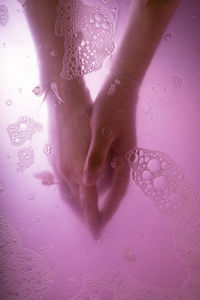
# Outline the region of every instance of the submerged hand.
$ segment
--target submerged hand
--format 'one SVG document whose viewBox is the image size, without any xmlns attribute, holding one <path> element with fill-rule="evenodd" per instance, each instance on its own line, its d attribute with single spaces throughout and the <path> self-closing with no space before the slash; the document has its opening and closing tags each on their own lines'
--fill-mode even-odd
<svg viewBox="0 0 200 300">
<path fill-rule="evenodd" d="M 97 98 L 93 108 L 91 122 L 92 136 L 84 168 L 83 180 L 86 185 L 90 187 L 94 186 L 102 173 L 105 164 L 110 156 L 109 164 L 113 171 L 112 180 L 110 190 L 104 202 L 101 219 L 102 225 L 105 225 L 112 216 L 118 207 L 121 199 L 122 199 L 126 191 L 129 181 L 129 167 L 125 159 L 125 154 L 136 144 L 135 129 L 135 106 L 137 98 L 137 91 L 138 87 L 135 82 L 132 82 L 123 78 L 111 76 L 104 86 Z"/>
<path fill-rule="evenodd" d="M 71 204 L 75 209 L 81 212 L 91 231 L 94 236 L 97 237 L 99 232 L 100 217 L 97 202 L 97 195 L 96 186 L 89 187 L 84 185 L 82 181 L 83 168 L 91 137 L 90 121 L 91 105 L 88 91 L 82 81 L 70 81 L 70 87 L 64 87 L 64 90 L 59 86 L 61 98 L 65 102 L 55 105 L 53 104 L 55 100 L 58 102 L 57 98 L 52 93 L 53 101 L 49 101 L 50 115 L 50 131 L 53 145 L 54 153 L 52 161 L 53 166 L 59 180 L 64 196 Z M 69 194 L 66 196 L 66 191 L 67 187 L 71 193 L 71 200 Z"/>
</svg>

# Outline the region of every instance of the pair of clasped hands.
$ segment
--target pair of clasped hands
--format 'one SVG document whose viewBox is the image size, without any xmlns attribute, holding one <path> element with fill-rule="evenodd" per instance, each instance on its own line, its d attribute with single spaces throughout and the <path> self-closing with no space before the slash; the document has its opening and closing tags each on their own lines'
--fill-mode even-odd
<svg viewBox="0 0 200 300">
<path fill-rule="evenodd" d="M 89 91 L 82 77 L 77 77 L 70 81 L 59 78 L 57 84 L 59 95 L 63 102 L 59 102 L 54 93 L 50 93 L 49 97 L 50 117 L 50 130 L 54 151 L 54 155 L 52 158 L 52 163 L 59 182 L 62 194 L 69 203 L 84 219 L 95 239 L 99 238 L 102 229 L 111 218 L 117 209 L 121 200 L 125 194 L 129 181 L 129 167 L 125 155 L 135 144 L 134 117 L 135 110 L 133 98 L 137 98 L 137 84 L 125 78 L 121 78 L 112 72 L 108 77 L 100 91 L 94 103 L 91 100 Z M 101 190 L 107 189 L 107 193 L 103 202 L 103 206 L 99 210 L 98 200 Z M 118 83 L 115 87 L 114 92 L 110 95 L 109 90 L 117 78 Z"/>
<path fill-rule="evenodd" d="M 40 61 L 40 67 L 41 83 L 53 78 L 57 88 L 58 95 L 48 88 L 48 104 L 50 120 L 50 133 L 54 150 L 52 157 L 52 164 L 59 180 L 61 190 L 64 197 L 75 210 L 83 217 L 94 237 L 98 240 L 102 229 L 112 217 L 125 193 L 129 182 L 129 167 L 125 157 L 126 152 L 134 147 L 136 142 L 135 133 L 135 110 L 139 85 L 137 81 L 141 82 L 158 46 L 164 32 L 180 0 L 137 0 L 131 1 L 130 9 L 122 39 L 111 68 L 111 72 L 107 77 L 94 103 L 92 101 L 88 90 L 82 77 L 76 77 L 72 80 L 64 80 L 59 75 L 62 68 L 62 61 L 64 53 L 63 40 L 53 34 L 58 0 L 27 0 L 24 6 L 25 11 L 35 43 Z M 107 194 L 100 209 L 98 203 L 100 184 L 103 180 L 107 183 Z M 49 53 L 55 48 L 58 56 L 52 57 Z M 108 92 L 117 80 L 114 91 Z M 59 99 L 63 100 L 58 105 Z"/>
</svg>

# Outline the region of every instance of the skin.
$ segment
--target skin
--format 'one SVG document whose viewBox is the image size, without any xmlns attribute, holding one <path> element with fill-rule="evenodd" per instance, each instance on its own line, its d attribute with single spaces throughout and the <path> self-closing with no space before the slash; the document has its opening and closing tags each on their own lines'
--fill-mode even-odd
<svg viewBox="0 0 200 300">
<path fill-rule="evenodd" d="M 135 120 L 135 111 L 139 86 L 155 52 L 163 33 L 173 14 L 178 4 L 179 0 L 137 0 L 133 1 L 124 33 L 118 50 L 115 55 L 111 71 L 93 105 L 87 88 L 82 77 L 70 81 L 64 80 L 59 76 L 62 66 L 62 60 L 64 52 L 63 38 L 54 36 L 54 25 L 58 0 L 26 0 L 25 11 L 35 43 L 40 63 L 40 77 L 42 86 L 46 86 L 49 81 L 57 83 L 58 93 L 63 102 L 59 106 L 58 100 L 52 91 L 48 91 L 47 96 L 49 112 L 50 128 L 54 150 L 54 154 L 51 161 L 60 183 L 60 188 L 64 197 L 73 208 L 86 222 L 94 238 L 98 239 L 101 230 L 111 218 L 117 209 L 126 191 L 129 180 L 129 168 L 125 160 L 125 153 L 136 145 Z M 111 172 L 111 179 L 108 192 L 101 211 L 99 210 L 97 188 L 99 178 L 105 175 L 105 168 Z M 119 82 L 113 95 L 108 95 L 108 90 L 117 78 Z M 50 55 L 52 50 L 56 50 L 57 54 L 55 57 Z"/>
<path fill-rule="evenodd" d="M 127 178 L 127 167 L 124 158 L 126 153 L 131 147 L 135 146 L 136 141 L 135 134 L 135 110 L 139 85 L 145 74 L 167 26 L 180 0 L 148 0 L 150 1 L 135 0 L 132 3 L 126 28 L 119 47 L 112 64 L 110 76 L 97 97 L 93 109 L 91 121 L 92 136 L 87 157 L 85 162 L 83 178 L 85 184 L 91 186 L 95 184 L 101 174 L 109 152 L 114 152 L 114 156 L 119 153 L 122 163 L 120 169 L 116 170 L 114 184 L 111 185 L 111 189 L 108 198 L 106 199 L 102 214 L 102 227 L 110 220 L 123 197 L 126 191 L 127 185 L 123 182 L 123 178 Z M 122 81 L 111 99 L 105 96 L 109 86 L 117 77 Z M 103 139 L 102 134 L 102 128 L 107 127 L 111 127 L 113 134 L 110 139 Z M 124 110 L 123 118 L 120 123 L 115 114 L 122 109 Z"/>
</svg>

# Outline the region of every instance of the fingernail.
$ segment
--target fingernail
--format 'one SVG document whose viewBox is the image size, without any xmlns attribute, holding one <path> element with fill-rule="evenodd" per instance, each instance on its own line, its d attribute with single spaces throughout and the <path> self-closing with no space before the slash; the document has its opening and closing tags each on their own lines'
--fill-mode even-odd
<svg viewBox="0 0 200 300">
<path fill-rule="evenodd" d="M 96 177 L 92 174 L 86 171 L 84 173 L 84 183 L 87 185 L 94 185 L 96 181 Z"/>
</svg>

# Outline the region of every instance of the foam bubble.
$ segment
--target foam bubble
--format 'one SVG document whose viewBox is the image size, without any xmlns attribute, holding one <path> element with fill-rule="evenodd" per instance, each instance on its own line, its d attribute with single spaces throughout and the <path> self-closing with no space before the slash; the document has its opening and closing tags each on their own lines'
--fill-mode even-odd
<svg viewBox="0 0 200 300">
<path fill-rule="evenodd" d="M 9 14 L 8 9 L 6 5 L 0 5 L 0 25 L 2 26 L 6 26 L 9 20 Z"/>
<path fill-rule="evenodd" d="M 160 163 L 158 159 L 151 159 L 148 164 L 147 166 L 150 171 L 155 173 L 159 171 L 160 167 Z"/>
<path fill-rule="evenodd" d="M 167 185 L 167 181 L 165 177 L 166 176 L 159 176 L 155 178 L 153 182 L 154 187 L 158 190 L 163 190 Z"/>
<path fill-rule="evenodd" d="M 107 138 L 111 138 L 112 134 L 112 132 L 111 128 L 107 127 L 106 127 L 102 129 L 102 135 Z"/>
<path fill-rule="evenodd" d="M 192 185 L 191 181 L 177 164 L 166 154 L 162 152 L 136 148 L 129 151 L 126 155 L 129 164 L 133 172 L 133 179 L 138 186 L 140 187 L 144 194 L 152 199 L 159 211 L 167 215 L 174 235 L 174 250 L 178 256 L 179 256 L 189 265 L 192 258 L 195 253 L 200 252 L 200 223 L 199 219 L 200 211 L 200 192 Z M 140 164 L 140 159 L 148 157 L 149 161 L 144 160 L 144 164 Z M 138 160 L 133 160 L 136 155 L 138 156 Z M 150 170 L 151 168 L 152 176 L 150 177 Z"/>
<path fill-rule="evenodd" d="M 7 128 L 7 132 L 8 134 L 12 145 L 15 146 L 23 145 L 27 140 L 31 140 L 36 130 L 36 125 L 35 121 L 31 118 L 29 117 L 24 116 L 20 117 L 16 123 L 12 124 L 10 124 Z"/>
<path fill-rule="evenodd" d="M 5 186 L 4 185 L 0 183 L 0 193 L 3 193 L 5 190 Z"/>
<path fill-rule="evenodd" d="M 184 283 L 182 287 L 177 289 L 163 288 L 159 287 L 155 285 L 139 281 L 138 279 L 131 274 L 123 271 L 113 270 L 110 268 L 99 274 L 94 275 L 86 274 L 83 276 L 83 280 L 82 285 L 79 292 L 69 300 L 96 299 L 112 299 L 119 300 L 123 299 L 162 300 L 170 299 L 171 300 L 186 300 L 190 299 L 195 300 L 199 298 L 193 295 L 198 295 L 199 289 L 199 279 L 194 282 L 194 278 L 190 275 Z"/>
<path fill-rule="evenodd" d="M 38 85 L 31 91 L 37 96 L 41 96 L 44 92 L 42 86 Z"/>
<path fill-rule="evenodd" d="M 0 284 L 1 298 L 6 300 L 9 299 L 21 300 L 22 299 L 42 299 L 47 292 L 47 291 L 51 286 L 54 280 L 54 275 L 47 263 L 44 257 L 30 249 L 23 247 L 20 235 L 8 222 L 3 216 L 0 216 L 0 239 L 1 243 L 0 252 L 0 271 L 1 269 Z"/>
<path fill-rule="evenodd" d="M 99 6 L 89 6 L 78 0 L 69 0 L 66 6 L 65 3 L 59 5 L 57 11 L 57 16 L 55 24 L 55 35 L 64 37 L 65 52 L 63 60 L 63 67 L 60 76 L 65 79 L 71 80 L 77 76 L 81 76 L 101 68 L 106 57 L 111 54 L 114 49 L 114 42 L 113 38 L 114 30 L 114 25 L 111 16 L 108 11 Z"/>
<path fill-rule="evenodd" d="M 18 158 L 18 162 L 17 163 L 18 167 L 17 171 L 19 172 L 23 172 L 23 171 L 31 166 L 34 162 L 34 152 L 32 148 L 30 147 L 26 148 L 23 148 L 19 150 L 18 150 L 17 154 Z"/>
<path fill-rule="evenodd" d="M 116 168 L 118 165 L 119 164 L 115 161 L 111 161 L 110 166 L 112 168 Z"/>
<path fill-rule="evenodd" d="M 176 87 L 180 87 L 182 85 L 183 81 L 183 79 L 181 77 L 177 76 L 175 77 L 174 78 L 174 83 Z"/>
<path fill-rule="evenodd" d="M 114 94 L 116 89 L 116 85 L 115 84 L 111 84 L 111 85 L 108 91 L 107 92 L 108 97 L 109 96 Z"/>
<path fill-rule="evenodd" d="M 20 128 L 22 131 L 26 131 L 27 130 L 27 126 L 26 123 L 22 123 L 20 124 Z"/>
<path fill-rule="evenodd" d="M 41 220 L 41 216 L 38 214 L 36 214 L 33 218 L 33 219 L 35 223 L 39 223 Z"/>
<path fill-rule="evenodd" d="M 142 176 L 144 180 L 150 179 L 152 177 L 151 172 L 147 171 L 149 170 L 144 170 L 146 171 L 143 171 Z"/>
<path fill-rule="evenodd" d="M 46 143 L 43 148 L 43 153 L 48 156 L 52 154 L 53 150 L 52 145 L 50 143 Z"/>
<path fill-rule="evenodd" d="M 12 99 L 11 101 L 10 99 L 6 101 L 6 105 L 9 106 L 13 105 L 12 104 Z"/>
<path fill-rule="evenodd" d="M 172 37 L 173 36 L 169 33 L 168 33 L 164 35 L 164 39 L 166 40 L 170 40 Z"/>
</svg>

